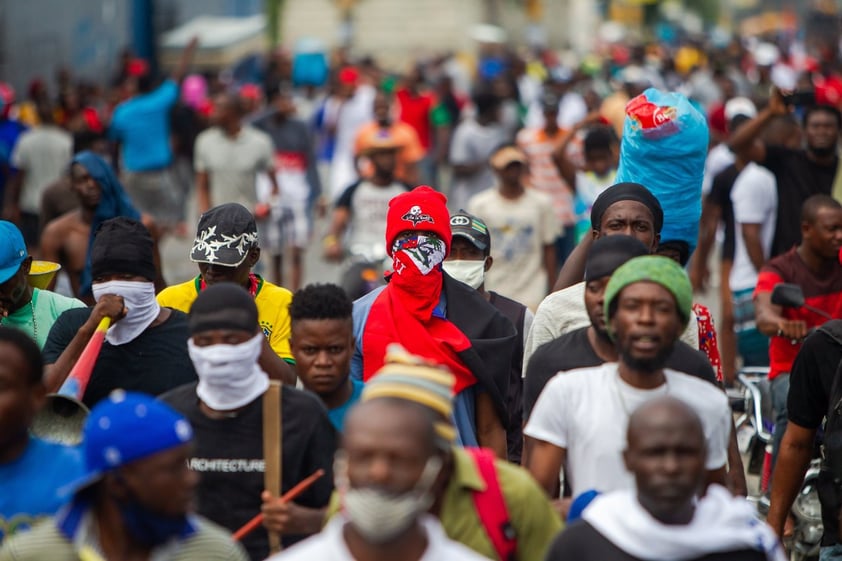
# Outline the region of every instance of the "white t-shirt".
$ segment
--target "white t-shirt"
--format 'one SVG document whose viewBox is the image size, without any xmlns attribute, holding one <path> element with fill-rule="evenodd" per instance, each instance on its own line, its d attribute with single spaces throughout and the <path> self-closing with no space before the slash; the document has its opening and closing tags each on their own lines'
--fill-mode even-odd
<svg viewBox="0 0 842 561">
<path fill-rule="evenodd" d="M 492 241 L 491 246 L 493 265 L 485 276 L 485 288 L 516 300 L 535 311 L 547 292 L 548 275 L 543 263 L 544 246 L 553 244 L 561 229 L 553 210 L 551 198 L 544 194 L 528 188 L 518 199 L 505 199 L 496 188 L 479 193 L 469 200 L 467 211 L 485 220 Z"/>
<path fill-rule="evenodd" d="M 283 552 L 270 557 L 268 561 L 355 561 L 346 544 L 343 534 L 343 528 L 347 521 L 341 515 L 333 518 L 321 532 L 295 545 Z M 428 539 L 427 548 L 419 561 L 488 561 L 486 557 L 482 556 L 458 542 L 454 541 L 447 537 L 438 520 L 426 514 L 422 519 L 422 524 Z"/>
<path fill-rule="evenodd" d="M 196 172 L 208 172 L 211 198 L 214 205 L 233 202 L 241 204 L 252 211 L 258 201 L 256 183 L 258 173 L 272 169 L 274 157 L 274 148 L 271 138 L 265 133 L 250 126 L 243 126 L 235 138 L 230 137 L 219 127 L 213 127 L 200 133 L 196 141 L 194 151 L 194 160 Z"/>
<path fill-rule="evenodd" d="M 373 120 L 373 103 L 376 93 L 376 89 L 366 83 L 357 87 L 353 96 L 339 105 L 336 120 L 335 142 L 330 171 L 330 191 L 331 199 L 335 200 L 342 194 L 344 190 L 357 180 L 358 176 L 354 163 L 354 146 L 356 137 L 359 130 L 363 125 Z"/>
<path fill-rule="evenodd" d="M 683 401 L 692 407 L 702 420 L 708 453 L 705 466 L 710 470 L 719 469 L 726 464 L 731 422 L 731 413 L 726 395 L 711 384 L 685 374 L 665 368 L 666 384 L 651 390 L 637 389 L 620 380 L 617 363 L 607 363 L 598 367 L 581 369 L 560 373 L 549 381 L 537 401 L 524 431 L 527 436 L 566 449 L 565 475 L 571 486 L 573 497 L 592 489 L 604 492 L 634 488 L 634 477 L 625 468 L 622 455 L 627 443 L 626 434 L 629 416 L 642 404 L 657 397 L 668 395 Z"/>
<path fill-rule="evenodd" d="M 584 303 L 585 282 L 581 282 L 550 294 L 539 305 L 524 349 L 523 364 L 524 375 L 531 355 L 542 345 L 555 339 L 568 332 L 591 325 Z M 687 327 L 679 338 L 694 349 L 699 349 L 699 332 L 696 314 L 691 311 L 691 316 Z"/>
<path fill-rule="evenodd" d="M 706 158 L 704 169 L 702 188 L 703 195 L 709 194 L 712 188 L 712 184 L 714 177 L 735 161 L 735 156 L 726 143 L 724 142 L 717 145 L 710 150 Z"/>
<path fill-rule="evenodd" d="M 20 211 L 35 214 L 39 213 L 43 189 L 58 179 L 65 173 L 72 156 L 73 137 L 64 130 L 52 125 L 41 125 L 24 132 L 20 137 L 11 156 L 11 162 L 13 166 L 25 172 L 19 200 Z"/>
<path fill-rule="evenodd" d="M 599 176 L 593 172 L 588 172 L 581 170 L 576 170 L 576 194 L 586 205 L 590 209 L 599 195 L 609 187 L 616 183 L 617 170 L 615 169 L 610 171 L 603 176 Z"/>
<path fill-rule="evenodd" d="M 574 91 L 570 91 L 563 95 L 559 103 L 557 118 L 557 123 L 560 128 L 568 130 L 581 121 L 586 117 L 588 112 L 587 105 L 582 95 Z M 525 120 L 525 126 L 531 128 L 543 128 L 545 124 L 544 113 L 539 100 L 536 100 L 528 106 L 527 114 Z"/>
<path fill-rule="evenodd" d="M 407 191 L 406 186 L 396 181 L 388 186 L 376 186 L 368 180 L 362 180 L 355 186 L 349 187 L 337 201 L 337 207 L 346 208 L 350 213 L 350 220 L 348 226 L 346 245 L 352 254 L 359 253 L 363 255 L 379 255 L 382 250 L 384 258 L 385 252 L 386 227 L 389 203 L 393 198 Z"/>
<path fill-rule="evenodd" d="M 735 253 L 729 278 L 730 290 L 737 291 L 752 288 L 756 285 L 758 273 L 749 257 L 741 230 L 742 224 L 761 224 L 761 241 L 764 258 L 769 258 L 775 233 L 778 200 L 776 179 L 773 173 L 766 168 L 751 161 L 740 173 L 734 183 L 731 193 L 735 226 Z"/>
</svg>

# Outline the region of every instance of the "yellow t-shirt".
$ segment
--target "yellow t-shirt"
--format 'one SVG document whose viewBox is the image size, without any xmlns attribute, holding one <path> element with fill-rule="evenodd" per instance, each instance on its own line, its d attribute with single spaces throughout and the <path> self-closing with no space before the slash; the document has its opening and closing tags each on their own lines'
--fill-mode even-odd
<svg viewBox="0 0 842 561">
<path fill-rule="evenodd" d="M 289 344 L 291 330 L 288 310 L 293 294 L 288 290 L 266 281 L 258 275 L 259 282 L 255 298 L 255 302 L 258 312 L 258 322 L 271 347 L 279 357 L 290 363 L 294 363 Z M 191 280 L 180 284 L 167 287 L 156 296 L 159 305 L 179 310 L 188 313 L 199 292 L 200 277 L 198 276 Z"/>
</svg>

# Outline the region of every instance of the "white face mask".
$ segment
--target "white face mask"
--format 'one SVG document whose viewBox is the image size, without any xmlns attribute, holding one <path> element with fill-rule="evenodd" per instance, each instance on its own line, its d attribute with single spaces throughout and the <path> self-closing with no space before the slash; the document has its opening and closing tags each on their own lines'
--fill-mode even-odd
<svg viewBox="0 0 842 561">
<path fill-rule="evenodd" d="M 261 331 L 244 343 L 236 345 L 223 344 L 206 346 L 198 346 L 194 344 L 192 337 L 188 340 L 188 352 L 199 379 L 197 395 L 207 406 L 216 411 L 229 411 L 245 406 L 265 392 L 269 386 L 269 377 L 259 366 L 257 362 L 261 352 L 264 335 Z"/>
<path fill-rule="evenodd" d="M 110 294 L 122 297 L 127 311 L 127 315 L 113 324 L 106 333 L 106 340 L 113 345 L 123 345 L 135 339 L 156 319 L 160 312 L 160 307 L 155 297 L 155 288 L 152 282 L 121 281 L 116 280 L 102 283 L 96 283 L 92 285 L 93 298 L 98 302 L 102 296 Z"/>
<path fill-rule="evenodd" d="M 442 460 L 437 455 L 429 458 L 421 475 L 414 488 L 407 492 L 399 495 L 391 494 L 379 489 L 367 488 L 351 488 L 347 476 L 347 460 L 340 451 L 335 464 L 336 484 L 342 498 L 343 513 L 358 532 L 369 542 L 373 544 L 387 543 L 399 536 L 411 526 L 432 505 L 434 498 L 430 491 L 442 467 Z"/>
<path fill-rule="evenodd" d="M 472 260 L 450 260 L 444 261 L 442 265 L 445 272 L 452 277 L 476 289 L 483 285 L 485 276 L 485 267 L 486 259 L 480 261 Z"/>
</svg>

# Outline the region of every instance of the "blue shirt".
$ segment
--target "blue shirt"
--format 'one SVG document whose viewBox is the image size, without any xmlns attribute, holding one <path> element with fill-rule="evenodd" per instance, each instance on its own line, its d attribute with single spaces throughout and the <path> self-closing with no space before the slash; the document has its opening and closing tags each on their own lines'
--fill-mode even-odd
<svg viewBox="0 0 842 561">
<path fill-rule="evenodd" d="M 457 431 L 457 444 L 461 446 L 478 446 L 478 440 L 476 436 L 476 393 L 477 389 L 476 385 L 465 389 L 454 397 L 452 421 Z M 361 382 L 363 377 L 363 337 L 368 316 L 372 306 L 377 297 L 386 287 L 382 286 L 365 295 L 354 302 L 352 314 L 355 343 L 355 349 L 351 364 L 351 379 Z M 439 302 L 433 312 L 434 316 L 446 319 L 447 303 L 446 294 L 442 290 Z"/>
<path fill-rule="evenodd" d="M 80 478 L 84 473 L 83 457 L 80 449 L 44 441 L 31 436 L 29 443 L 22 456 L 9 463 L 0 463 L 0 543 L 6 537 L 22 530 L 27 530 L 39 520 L 53 515 L 65 502 L 58 491 L 65 486 Z"/>
<path fill-rule="evenodd" d="M 178 99 L 178 86 L 174 80 L 166 80 L 156 89 L 149 93 L 136 96 L 118 105 L 113 113 L 109 136 L 121 143 L 121 154 L 123 165 L 127 171 L 138 172 L 156 170 L 169 166 L 172 160 L 172 153 L 170 147 L 170 124 L 169 111 Z"/>
<path fill-rule="evenodd" d="M 16 121 L 10 120 L 0 120 L 0 168 L 9 166 L 10 175 L 16 171 L 11 165 L 11 155 L 19 136 L 27 129 L 24 125 Z M 0 194 L 3 194 L 6 181 L 6 174 L 0 170 Z"/>
<path fill-rule="evenodd" d="M 328 417 L 337 432 L 342 433 L 344 429 L 344 420 L 348 411 L 360 398 L 364 385 L 362 381 L 352 379 L 352 393 L 348 400 L 343 404 L 328 411 Z"/>
</svg>

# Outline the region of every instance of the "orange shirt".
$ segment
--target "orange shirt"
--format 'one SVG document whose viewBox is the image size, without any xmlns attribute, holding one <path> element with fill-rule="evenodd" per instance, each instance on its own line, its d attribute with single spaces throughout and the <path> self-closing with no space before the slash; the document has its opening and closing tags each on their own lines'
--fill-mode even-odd
<svg viewBox="0 0 842 561">
<path fill-rule="evenodd" d="M 388 129 L 388 134 L 395 139 L 397 143 L 401 145 L 397 155 L 397 164 L 395 174 L 396 179 L 406 182 L 406 170 L 407 166 L 418 162 L 424 157 L 425 153 L 415 130 L 408 124 L 401 122 L 394 122 Z M 359 155 L 368 147 L 373 144 L 376 136 L 381 129 L 377 122 L 370 122 L 359 129 L 355 142 L 355 154 Z M 373 173 L 369 162 L 360 160 L 360 173 L 362 177 L 370 177 Z"/>
</svg>

